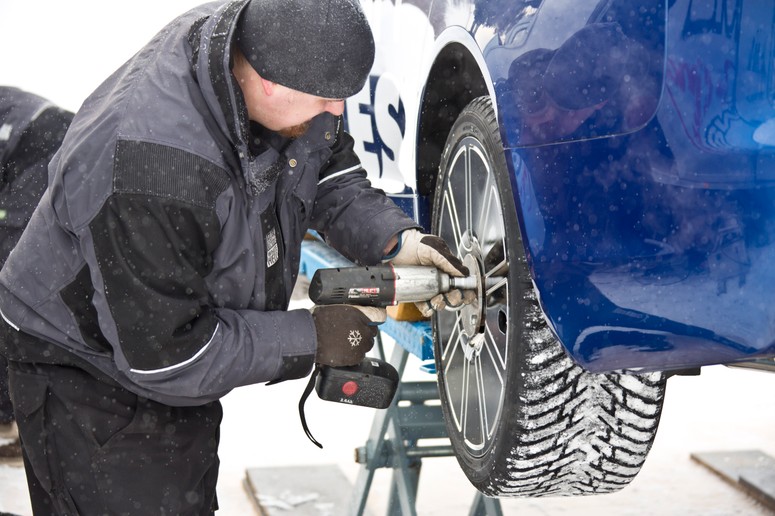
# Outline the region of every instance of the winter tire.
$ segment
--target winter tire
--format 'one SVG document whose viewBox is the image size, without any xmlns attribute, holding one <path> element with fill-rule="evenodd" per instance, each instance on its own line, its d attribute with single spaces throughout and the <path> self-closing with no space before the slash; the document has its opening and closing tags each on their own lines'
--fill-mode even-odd
<svg viewBox="0 0 775 516">
<path fill-rule="evenodd" d="M 543 318 L 528 268 L 509 177 L 494 111 L 488 96 L 474 99 L 458 116 L 445 145 L 433 206 L 433 232 L 443 237 L 480 279 L 477 302 L 457 312 L 441 311 L 433 317 L 435 355 L 442 407 L 452 447 L 465 474 L 478 489 L 489 496 L 531 496 L 592 494 L 617 491 L 629 483 L 640 470 L 657 432 L 666 382 L 662 374 L 590 374 L 570 359 Z"/>
</svg>

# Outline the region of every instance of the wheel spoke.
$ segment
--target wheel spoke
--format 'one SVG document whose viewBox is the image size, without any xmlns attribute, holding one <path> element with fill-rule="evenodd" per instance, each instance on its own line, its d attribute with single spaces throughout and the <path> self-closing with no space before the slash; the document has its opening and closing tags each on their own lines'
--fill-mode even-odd
<svg viewBox="0 0 775 516">
<path fill-rule="evenodd" d="M 486 295 L 490 296 L 498 290 L 506 286 L 508 282 L 508 278 L 504 276 L 505 277 L 500 277 L 496 272 L 501 268 L 507 269 L 507 262 L 503 261 L 494 271 L 494 272 L 486 275 L 486 278 L 496 277 L 498 281 L 486 290 Z"/>
<path fill-rule="evenodd" d="M 460 222 L 453 192 L 451 191 L 453 186 L 449 184 L 447 190 L 444 195 L 444 204 L 451 228 L 449 228 L 452 232 L 453 244 L 455 248 L 459 248 L 461 244 L 463 231 Z"/>
<path fill-rule="evenodd" d="M 488 330 L 485 334 L 485 343 L 480 358 L 482 362 L 482 369 L 484 377 L 487 378 L 487 387 L 483 395 L 483 408 L 487 439 L 491 438 L 494 430 L 497 426 L 497 422 L 500 416 L 500 408 L 502 405 L 502 399 L 505 394 L 505 369 L 506 365 L 505 358 L 500 356 L 500 352 L 494 341 L 492 334 Z"/>
<path fill-rule="evenodd" d="M 460 401 L 460 428 L 463 434 L 464 438 L 467 436 L 467 423 L 468 411 L 469 389 L 469 376 L 470 364 L 468 360 L 463 361 L 462 379 L 462 389 Z"/>
<path fill-rule="evenodd" d="M 452 326 L 452 331 L 447 339 L 444 341 L 442 351 L 442 359 L 446 362 L 451 360 L 455 351 L 463 345 L 461 340 L 463 336 L 462 333 L 462 324 L 460 324 L 459 315 L 455 314 L 456 321 Z"/>
<path fill-rule="evenodd" d="M 508 357 L 508 348 L 506 335 L 501 332 L 499 325 L 494 333 L 492 329 L 493 324 L 487 323 L 485 330 L 485 339 L 486 349 L 490 352 L 494 359 L 497 358 L 497 362 L 494 363 L 495 369 L 500 372 L 505 371 Z M 492 317 L 499 317 L 500 309 L 497 309 Z M 499 380 L 504 381 L 502 376 Z"/>
<path fill-rule="evenodd" d="M 482 415 L 481 382 L 481 371 L 477 360 L 466 360 L 465 388 L 465 394 L 462 405 L 464 412 L 462 430 L 463 428 L 463 437 L 472 449 L 481 449 L 484 444 L 481 420 Z"/>
<path fill-rule="evenodd" d="M 450 226 L 449 228 L 445 227 L 442 220 L 440 235 L 449 241 L 450 237 L 455 248 L 460 248 L 463 233 L 465 229 L 464 224 L 460 217 L 461 210 L 465 210 L 466 199 L 465 194 L 467 179 L 467 153 L 465 147 L 461 147 L 455 155 L 450 168 L 449 179 L 444 190 L 443 199 L 443 214 Z"/>
<path fill-rule="evenodd" d="M 472 157 L 472 146 L 467 146 L 465 174 L 465 197 L 466 201 L 464 206 L 465 210 L 465 230 L 473 227 L 473 205 L 472 192 L 473 188 L 472 165 L 471 161 Z"/>
<path fill-rule="evenodd" d="M 487 406 L 486 399 L 487 399 L 485 386 L 486 380 L 482 367 L 481 355 L 476 357 L 474 362 L 476 373 L 477 390 L 476 395 L 478 418 L 478 441 L 483 446 L 486 441 L 487 432 L 486 427 Z"/>
<path fill-rule="evenodd" d="M 452 401 L 452 410 L 455 422 L 457 428 L 462 431 L 464 427 L 465 403 L 467 392 L 466 378 L 468 373 L 468 362 L 465 355 L 465 337 L 463 333 L 459 313 L 451 314 L 444 312 L 454 317 L 446 317 L 450 322 L 452 330 L 449 336 L 444 342 L 442 361 L 444 365 L 444 376 L 451 379 L 445 385 L 448 398 Z"/>
<path fill-rule="evenodd" d="M 505 356 L 502 356 L 493 336 L 488 327 L 485 333 L 485 345 L 482 354 L 486 355 L 492 362 L 493 370 L 497 377 L 491 380 L 499 386 L 499 390 L 501 390 L 505 383 L 504 376 L 506 363 L 505 360 Z"/>
<path fill-rule="evenodd" d="M 497 229 L 502 228 L 502 224 L 492 224 L 491 218 L 498 213 L 499 207 L 497 189 L 494 183 L 489 163 L 487 157 L 479 147 L 472 147 L 470 154 L 476 157 L 476 162 L 478 166 L 475 171 L 472 169 L 472 174 L 476 173 L 478 177 L 478 181 L 471 180 L 471 186 L 472 190 L 477 189 L 476 193 L 472 197 L 472 203 L 479 203 L 478 209 L 477 220 L 475 223 L 472 216 L 471 226 L 482 243 L 486 242 L 487 234 L 493 229 Z M 498 210 L 493 214 L 493 209 Z"/>
</svg>

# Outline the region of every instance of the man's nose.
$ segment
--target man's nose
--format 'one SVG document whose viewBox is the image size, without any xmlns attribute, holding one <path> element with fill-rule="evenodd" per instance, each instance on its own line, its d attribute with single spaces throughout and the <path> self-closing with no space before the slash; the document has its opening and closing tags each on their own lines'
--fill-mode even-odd
<svg viewBox="0 0 775 516">
<path fill-rule="evenodd" d="M 326 111 L 336 116 L 342 115 L 344 111 L 344 100 L 332 100 L 327 102 Z"/>
</svg>

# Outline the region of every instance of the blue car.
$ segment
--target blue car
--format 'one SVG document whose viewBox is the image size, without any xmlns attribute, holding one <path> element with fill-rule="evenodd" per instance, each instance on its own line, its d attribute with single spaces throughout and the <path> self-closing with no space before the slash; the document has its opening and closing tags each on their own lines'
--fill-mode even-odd
<svg viewBox="0 0 775 516">
<path fill-rule="evenodd" d="M 749 0 L 361 0 L 377 41 L 377 58 L 366 88 L 346 103 L 347 124 L 371 178 L 429 230 L 442 236 L 479 278 L 478 300 L 461 311 L 438 313 L 432 321 L 439 390 L 449 436 L 461 467 L 476 488 L 491 496 L 577 495 L 617 491 L 637 474 L 656 435 L 667 378 L 711 364 L 751 364 L 773 369 L 775 346 L 775 3 Z"/>
</svg>

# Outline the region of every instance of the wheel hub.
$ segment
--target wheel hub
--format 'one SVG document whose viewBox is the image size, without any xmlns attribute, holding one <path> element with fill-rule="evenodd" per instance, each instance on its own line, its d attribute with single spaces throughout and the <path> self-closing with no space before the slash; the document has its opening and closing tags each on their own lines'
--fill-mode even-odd
<svg viewBox="0 0 775 516">
<path fill-rule="evenodd" d="M 463 350 L 467 360 L 472 360 L 479 356 L 484 344 L 484 336 L 483 332 L 484 324 L 484 298 L 483 263 L 481 249 L 477 239 L 467 231 L 461 240 L 460 250 L 463 255 L 463 263 L 469 270 L 472 276 L 476 277 L 476 300 L 462 308 L 460 315 L 462 324 L 463 338 L 465 345 Z"/>
</svg>

